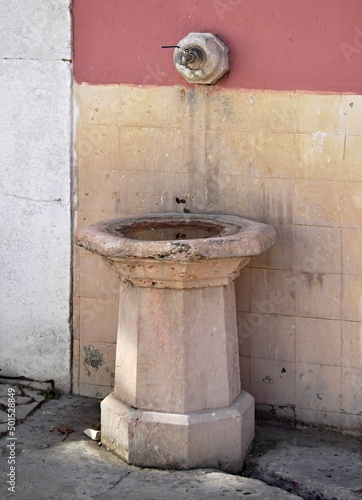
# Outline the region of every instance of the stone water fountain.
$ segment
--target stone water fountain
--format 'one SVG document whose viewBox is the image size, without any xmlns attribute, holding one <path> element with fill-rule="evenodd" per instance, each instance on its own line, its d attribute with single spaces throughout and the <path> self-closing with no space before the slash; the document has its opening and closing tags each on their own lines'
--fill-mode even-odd
<svg viewBox="0 0 362 500">
<path fill-rule="evenodd" d="M 77 244 L 94 253 L 99 254 L 120 279 L 120 298 L 114 392 L 105 398 L 101 405 L 101 422 L 102 444 L 130 464 L 146 467 L 185 469 L 204 467 L 218 468 L 230 472 L 239 472 L 254 436 L 254 399 L 249 393 L 240 390 L 239 358 L 234 285 L 233 281 L 252 257 L 268 249 L 274 243 L 275 231 L 271 226 L 235 216 L 206 214 L 159 214 L 109 220 L 78 230 L 75 239 Z"/>
</svg>

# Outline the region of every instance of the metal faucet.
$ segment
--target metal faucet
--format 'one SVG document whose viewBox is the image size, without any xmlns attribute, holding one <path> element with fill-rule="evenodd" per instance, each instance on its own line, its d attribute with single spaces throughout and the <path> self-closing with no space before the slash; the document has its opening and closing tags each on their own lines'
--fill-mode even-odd
<svg viewBox="0 0 362 500">
<path fill-rule="evenodd" d="M 195 61 L 195 56 L 196 58 L 195 52 L 191 49 L 187 49 L 187 48 L 181 50 L 181 54 L 179 60 L 179 64 L 183 65 L 187 67 L 189 66 L 189 64 Z"/>
<path fill-rule="evenodd" d="M 180 50 L 181 54 L 179 60 L 179 64 L 187 67 L 192 70 L 196 70 L 201 68 L 204 64 L 206 60 L 206 55 L 204 51 L 201 47 L 195 46 L 191 46 Z"/>
<path fill-rule="evenodd" d="M 177 45 L 166 45 L 161 48 L 173 48 L 173 63 L 177 71 L 184 77 L 187 82 L 191 83 L 213 85 L 228 72 L 230 67 L 229 54 L 229 49 L 221 39 L 215 33 L 198 33 L 192 32 L 179 41 Z"/>
<path fill-rule="evenodd" d="M 206 60 L 206 55 L 204 51 L 201 47 L 194 45 L 196 46 L 191 46 L 184 48 L 177 46 L 162 46 L 162 48 L 179 48 L 178 55 L 178 64 L 186 67 L 192 70 L 196 70 L 201 68 L 204 64 Z"/>
</svg>

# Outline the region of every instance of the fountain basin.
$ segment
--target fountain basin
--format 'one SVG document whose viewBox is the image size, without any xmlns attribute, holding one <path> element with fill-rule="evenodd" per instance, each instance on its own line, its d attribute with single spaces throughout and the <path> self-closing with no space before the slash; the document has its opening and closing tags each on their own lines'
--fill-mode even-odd
<svg viewBox="0 0 362 500">
<path fill-rule="evenodd" d="M 75 238 L 77 244 L 101 256 L 120 279 L 120 296 L 114 392 L 102 401 L 101 410 L 102 444 L 130 464 L 146 467 L 185 469 L 199 467 L 212 467 L 231 472 L 239 472 L 254 436 L 254 399 L 249 393 L 241 391 L 236 314 L 234 280 L 253 255 L 258 255 L 274 243 L 275 230 L 270 226 L 236 216 L 203 214 L 160 214 L 103 221 L 78 231 Z"/>
<path fill-rule="evenodd" d="M 191 214 L 159 214 L 144 216 L 106 220 L 79 230 L 76 235 L 76 243 L 90 251 L 101 255 L 109 267 L 117 273 L 121 280 L 140 286 L 160 288 L 189 288 L 222 285 L 226 285 L 236 278 L 241 268 L 247 264 L 251 256 L 260 254 L 273 244 L 275 237 L 275 231 L 271 226 L 231 215 Z"/>
</svg>

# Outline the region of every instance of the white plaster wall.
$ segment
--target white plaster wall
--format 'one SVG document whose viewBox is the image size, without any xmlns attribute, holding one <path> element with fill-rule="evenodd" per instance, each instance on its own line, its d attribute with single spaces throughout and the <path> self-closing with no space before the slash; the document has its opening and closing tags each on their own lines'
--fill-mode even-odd
<svg viewBox="0 0 362 500">
<path fill-rule="evenodd" d="M 71 219 L 70 214 L 71 182 L 71 19 L 68 0 L 0 0 L 0 248 L 0 376 L 23 376 L 39 380 L 53 379 L 59 390 L 68 391 L 70 387 L 70 359 L 71 345 L 69 321 L 70 308 L 71 258 Z"/>
</svg>

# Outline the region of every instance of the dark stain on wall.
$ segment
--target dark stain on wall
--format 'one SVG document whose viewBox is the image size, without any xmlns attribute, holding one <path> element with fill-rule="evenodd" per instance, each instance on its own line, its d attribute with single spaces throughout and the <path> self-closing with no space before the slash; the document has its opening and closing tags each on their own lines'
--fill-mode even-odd
<svg viewBox="0 0 362 500">
<path fill-rule="evenodd" d="M 87 345 L 89 346 L 84 346 L 84 365 L 85 365 L 89 375 L 90 373 L 90 368 L 97 370 L 98 370 L 98 368 L 104 364 L 104 359 L 102 353 L 91 345 Z"/>
</svg>

